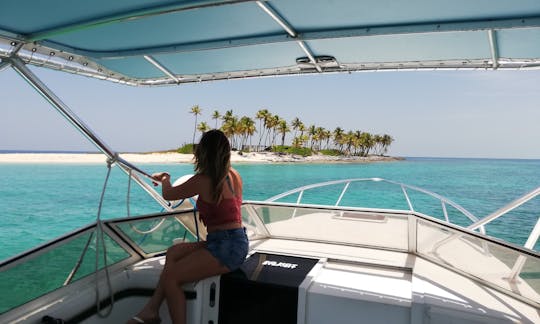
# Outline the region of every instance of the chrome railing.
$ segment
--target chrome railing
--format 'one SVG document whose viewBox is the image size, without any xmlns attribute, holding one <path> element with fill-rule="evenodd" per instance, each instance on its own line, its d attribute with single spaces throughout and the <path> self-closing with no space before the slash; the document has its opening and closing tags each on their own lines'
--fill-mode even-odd
<svg viewBox="0 0 540 324">
<path fill-rule="evenodd" d="M 341 203 L 345 195 L 349 190 L 351 183 L 358 182 L 382 182 L 398 186 L 400 187 L 409 208 L 409 211 L 414 212 L 416 211 L 412 203 L 411 198 L 407 190 L 413 190 L 427 195 L 440 201 L 445 221 L 451 223 L 446 206 L 449 205 L 456 209 L 469 219 L 472 223 L 477 223 L 479 219 L 463 207 L 447 198 L 425 189 L 397 182 L 380 178 L 357 178 L 353 179 L 348 179 L 331 181 L 308 185 L 297 188 L 272 197 L 265 201 L 273 202 L 286 197 L 298 194 L 296 201 L 297 204 L 302 204 L 302 200 L 306 191 L 323 187 L 344 184 L 344 186 L 338 198 L 332 206 L 339 206 Z M 480 232 L 485 234 L 485 230 L 483 226 L 479 226 Z"/>
<path fill-rule="evenodd" d="M 472 230 L 479 230 L 482 234 L 486 234 L 484 226 L 519 207 L 527 202 L 540 195 L 540 187 L 520 197 L 487 216 L 481 219 L 479 219 L 463 207 L 456 203 L 440 195 L 425 189 L 393 181 L 380 178 L 358 178 L 354 179 L 348 179 L 331 181 L 308 185 L 293 189 L 267 199 L 268 202 L 273 202 L 283 198 L 297 194 L 296 204 L 302 204 L 302 200 L 306 191 L 327 186 L 345 184 L 333 206 L 339 206 L 345 195 L 350 189 L 351 183 L 358 182 L 383 182 L 399 186 L 403 192 L 403 196 L 406 201 L 410 211 L 414 213 L 415 209 L 407 190 L 411 190 L 423 193 L 440 201 L 444 217 L 446 222 L 451 223 L 446 206 L 450 205 L 467 217 L 473 223 L 465 228 Z M 532 250 L 540 237 L 540 217 L 529 235 L 524 247 Z M 519 259 L 516 263 L 515 268 L 520 264 Z M 514 276 L 519 271 L 513 271 Z"/>
</svg>

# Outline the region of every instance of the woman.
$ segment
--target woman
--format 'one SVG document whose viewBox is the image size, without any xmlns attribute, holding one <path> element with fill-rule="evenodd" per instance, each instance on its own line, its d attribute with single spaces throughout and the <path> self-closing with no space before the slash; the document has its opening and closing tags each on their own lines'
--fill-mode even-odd
<svg viewBox="0 0 540 324">
<path fill-rule="evenodd" d="M 153 178 L 162 183 L 162 195 L 167 200 L 176 200 L 198 195 L 197 206 L 200 218 L 207 228 L 207 241 L 202 242 L 177 244 L 169 248 L 166 255 L 166 262 L 157 287 L 153 295 L 141 312 L 131 319 L 128 323 L 160 323 L 159 310 L 162 300 L 166 300 L 171 318 L 174 323 L 186 323 L 186 303 L 182 285 L 186 283 L 229 272 L 238 268 L 244 261 L 248 251 L 248 240 L 241 220 L 242 180 L 238 172 L 230 166 L 230 145 L 226 136 L 220 130 L 212 130 L 204 133 L 195 151 L 195 168 L 196 174 L 184 183 L 177 186 L 171 186 L 170 175 L 165 172 L 153 174 Z"/>
</svg>

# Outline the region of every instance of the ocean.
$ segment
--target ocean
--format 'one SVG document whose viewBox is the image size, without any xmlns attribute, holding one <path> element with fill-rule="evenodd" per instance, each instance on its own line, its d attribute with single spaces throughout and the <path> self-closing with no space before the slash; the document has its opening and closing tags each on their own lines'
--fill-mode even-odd
<svg viewBox="0 0 540 324">
<path fill-rule="evenodd" d="M 240 172 L 244 180 L 244 200 L 264 200 L 279 193 L 309 184 L 339 179 L 377 177 L 423 188 L 441 195 L 459 204 L 479 218 L 484 217 L 522 195 L 540 186 L 540 160 L 436 158 L 407 158 L 403 161 L 368 163 L 294 164 L 234 164 L 235 168 Z M 59 236 L 95 221 L 100 197 L 107 171 L 106 165 L 94 164 L 0 164 L 0 260 L 4 260 Z M 540 197 L 537 197 L 516 210 L 486 226 L 487 234 L 522 246 L 540 215 Z M 118 168 L 113 166 L 106 190 L 101 217 L 105 219 L 125 217 L 127 213 L 127 199 L 128 177 Z M 130 214 L 135 215 L 159 212 L 162 208 L 132 182 L 130 193 Z M 141 164 L 140 167 L 148 172 L 169 171 L 174 179 L 193 172 L 193 166 L 189 164 Z M 321 196 L 319 202 L 325 202 L 325 197 Z M 536 243 L 535 250 L 539 250 L 540 244 Z"/>
</svg>

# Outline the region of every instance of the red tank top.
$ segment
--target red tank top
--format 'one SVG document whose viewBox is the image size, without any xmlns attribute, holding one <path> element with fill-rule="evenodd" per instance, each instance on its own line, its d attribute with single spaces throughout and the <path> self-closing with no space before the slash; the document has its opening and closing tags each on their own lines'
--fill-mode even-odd
<svg viewBox="0 0 540 324">
<path fill-rule="evenodd" d="M 229 198 L 223 198 L 218 204 L 206 202 L 199 198 L 197 201 L 196 205 L 199 212 L 199 217 L 206 226 L 215 226 L 234 222 L 241 223 L 241 207 L 242 201 L 241 197 L 235 197 Z"/>
</svg>

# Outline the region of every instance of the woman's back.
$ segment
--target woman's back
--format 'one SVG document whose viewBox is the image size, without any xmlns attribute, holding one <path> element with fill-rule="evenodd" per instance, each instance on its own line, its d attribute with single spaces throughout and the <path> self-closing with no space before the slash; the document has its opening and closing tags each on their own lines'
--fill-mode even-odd
<svg viewBox="0 0 540 324">
<path fill-rule="evenodd" d="M 199 212 L 200 218 L 207 227 L 209 232 L 216 230 L 234 228 L 241 226 L 242 181 L 241 178 L 236 170 L 231 168 L 225 179 L 221 184 L 221 195 L 217 201 L 213 201 L 214 192 L 212 187 L 210 178 L 200 174 L 202 184 L 197 203 L 197 208 Z"/>
</svg>

